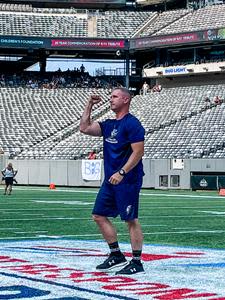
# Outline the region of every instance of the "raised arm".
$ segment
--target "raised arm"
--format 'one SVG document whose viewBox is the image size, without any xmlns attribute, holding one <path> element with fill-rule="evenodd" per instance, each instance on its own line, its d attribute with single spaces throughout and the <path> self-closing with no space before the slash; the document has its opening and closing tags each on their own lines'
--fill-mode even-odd
<svg viewBox="0 0 225 300">
<path fill-rule="evenodd" d="M 88 135 L 96 136 L 100 136 L 102 135 L 101 128 L 98 122 L 95 122 L 91 120 L 91 114 L 93 105 L 99 103 L 101 100 L 100 96 L 96 95 L 91 95 L 85 108 L 80 121 L 80 132 L 81 132 Z"/>
</svg>

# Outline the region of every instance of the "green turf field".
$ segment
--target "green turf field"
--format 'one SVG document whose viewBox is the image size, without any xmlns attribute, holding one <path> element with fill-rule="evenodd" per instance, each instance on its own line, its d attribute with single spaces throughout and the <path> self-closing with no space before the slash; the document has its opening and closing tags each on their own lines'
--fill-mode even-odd
<svg viewBox="0 0 225 300">
<path fill-rule="evenodd" d="M 92 206 L 98 189 L 78 188 L 56 188 L 56 190 L 50 190 L 46 187 L 39 188 L 23 187 L 15 186 L 11 196 L 3 196 L 3 186 L 0 191 L 0 239 L 20 239 L 56 237 L 62 237 L 76 239 L 101 239 L 99 232 L 91 217 Z M 145 190 L 141 190 L 139 219 L 142 226 L 145 238 L 145 243 L 190 246 L 198 246 L 214 248 L 225 248 L 225 197 L 218 196 L 218 192 L 165 191 Z M 126 225 L 117 218 L 114 221 L 118 231 L 120 241 L 129 241 Z"/>
</svg>

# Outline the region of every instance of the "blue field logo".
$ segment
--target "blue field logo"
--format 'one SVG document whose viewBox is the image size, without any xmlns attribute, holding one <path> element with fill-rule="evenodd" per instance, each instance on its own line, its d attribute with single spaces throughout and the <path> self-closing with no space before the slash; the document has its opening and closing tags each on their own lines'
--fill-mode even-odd
<svg viewBox="0 0 225 300">
<path fill-rule="evenodd" d="M 143 251 L 143 262 L 146 273 L 134 276 L 120 276 L 109 273 L 96 271 L 95 266 L 103 261 L 107 256 L 108 250 L 104 242 L 64 240 L 55 240 L 15 242 L 1 242 L 0 259 L 0 299 L 66 300 L 79 299 L 88 300 L 108 300 L 119 299 L 123 300 L 146 299 L 172 300 L 179 299 L 198 299 L 225 300 L 225 250 L 219 250 L 145 245 Z M 131 257 L 129 244 L 121 244 L 121 248 L 129 260 Z"/>
</svg>

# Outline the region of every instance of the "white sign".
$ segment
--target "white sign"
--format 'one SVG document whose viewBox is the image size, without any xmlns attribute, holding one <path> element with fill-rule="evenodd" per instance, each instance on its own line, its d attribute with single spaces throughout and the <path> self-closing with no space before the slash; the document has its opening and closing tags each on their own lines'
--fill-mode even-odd
<svg viewBox="0 0 225 300">
<path fill-rule="evenodd" d="M 101 170 L 102 160 L 82 160 L 82 179 L 84 180 L 93 181 L 97 180 L 101 180 Z"/>
<path fill-rule="evenodd" d="M 182 159 L 173 159 L 172 162 L 172 169 L 183 170 L 184 168 L 184 160 Z"/>
<path fill-rule="evenodd" d="M 163 69 L 163 73 L 164 75 L 179 74 L 188 73 L 187 69 L 186 68 L 186 67 L 181 66 L 177 67 L 179 66 L 175 67 L 170 67 Z"/>
</svg>

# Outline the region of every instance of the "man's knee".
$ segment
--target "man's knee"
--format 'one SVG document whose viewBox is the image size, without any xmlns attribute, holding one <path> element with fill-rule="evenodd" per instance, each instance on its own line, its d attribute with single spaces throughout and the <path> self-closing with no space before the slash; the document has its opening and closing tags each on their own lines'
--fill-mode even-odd
<svg viewBox="0 0 225 300">
<path fill-rule="evenodd" d="M 138 219 L 135 219 L 131 220 L 127 220 L 126 222 L 129 229 L 129 230 L 139 228 L 140 226 Z"/>
<path fill-rule="evenodd" d="M 124 221 L 126 222 L 128 226 L 134 226 L 138 224 L 139 224 L 138 221 L 138 219 L 134 219 L 132 220 L 128 220 Z"/>
<path fill-rule="evenodd" d="M 104 222 L 106 218 L 102 216 L 94 214 L 93 213 L 92 217 L 95 222 L 98 223 Z"/>
</svg>

